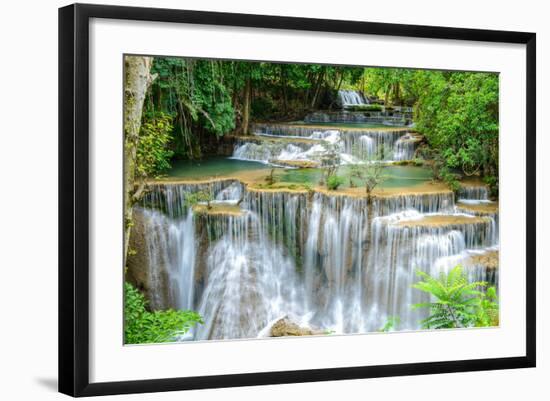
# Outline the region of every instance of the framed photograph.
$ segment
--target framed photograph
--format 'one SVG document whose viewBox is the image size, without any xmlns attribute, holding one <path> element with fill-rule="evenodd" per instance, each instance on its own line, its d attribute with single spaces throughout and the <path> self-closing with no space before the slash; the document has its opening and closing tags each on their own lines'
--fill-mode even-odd
<svg viewBox="0 0 550 401">
<path fill-rule="evenodd" d="M 535 363 L 535 33 L 531 33 L 208 12 L 76 4 L 59 9 L 59 391 L 74 396 L 83 396 L 534 367 Z"/>
</svg>

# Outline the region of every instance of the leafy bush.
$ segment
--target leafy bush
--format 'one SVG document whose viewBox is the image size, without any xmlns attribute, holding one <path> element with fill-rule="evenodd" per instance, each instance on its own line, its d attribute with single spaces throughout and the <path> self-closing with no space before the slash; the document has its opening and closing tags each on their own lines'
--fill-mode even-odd
<svg viewBox="0 0 550 401">
<path fill-rule="evenodd" d="M 382 183 L 384 179 L 383 175 L 384 167 L 382 162 L 385 158 L 388 151 L 385 146 L 380 146 L 374 155 L 367 154 L 360 149 L 354 146 L 352 150 L 352 154 L 363 162 L 362 163 L 350 165 L 349 174 L 350 183 L 354 177 L 355 178 L 363 181 L 369 203 L 372 201 L 372 192 L 378 185 Z"/>
<path fill-rule="evenodd" d="M 429 308 L 430 316 L 422 321 L 422 327 L 429 329 L 475 327 L 493 326 L 498 324 L 498 302 L 495 288 L 491 287 L 483 291 L 487 284 L 486 282 L 469 282 L 461 266 L 456 266 L 447 274 L 441 273 L 437 279 L 420 270 L 417 274 L 424 280 L 413 285 L 413 287 L 430 294 L 436 301 L 412 305 L 414 309 Z"/>
<path fill-rule="evenodd" d="M 469 176 L 476 174 L 487 176 L 498 175 L 498 142 L 499 126 L 498 122 L 499 98 L 499 79 L 497 74 L 487 73 L 456 72 L 452 73 L 419 71 L 414 76 L 419 88 L 423 88 L 418 97 L 415 120 L 417 129 L 424 134 L 429 144 L 441 154 L 445 166 L 451 169 L 461 169 L 463 173 Z"/>
<path fill-rule="evenodd" d="M 171 133 L 173 128 L 171 115 L 160 112 L 157 113 L 150 113 L 146 114 L 141 125 L 139 139 L 136 152 L 136 168 L 138 173 L 143 177 L 153 177 L 170 168 L 170 159 L 174 154 L 169 148 L 169 143 L 173 139 Z"/>
<path fill-rule="evenodd" d="M 336 175 L 331 175 L 333 176 L 328 177 L 327 182 L 327 188 L 330 190 L 335 190 L 344 183 L 344 178 Z"/>
<path fill-rule="evenodd" d="M 191 311 L 178 311 L 174 310 L 158 311 L 151 312 L 146 310 L 147 302 L 142 294 L 130 284 L 126 282 L 124 285 L 125 298 L 124 299 L 124 340 L 125 344 L 156 343 L 173 341 L 179 335 L 185 334 L 187 332 L 198 323 L 203 323 L 202 317 L 198 313 Z"/>
<path fill-rule="evenodd" d="M 459 178 L 460 176 L 458 174 L 450 172 L 447 168 L 442 168 L 440 172 L 440 178 L 449 186 L 452 191 L 457 192 L 460 188 Z"/>
<path fill-rule="evenodd" d="M 185 194 L 185 207 L 191 207 L 197 204 L 202 202 L 207 204 L 207 208 L 210 210 L 211 206 L 210 202 L 214 199 L 212 191 L 207 190 L 203 190 L 195 192 Z"/>
</svg>

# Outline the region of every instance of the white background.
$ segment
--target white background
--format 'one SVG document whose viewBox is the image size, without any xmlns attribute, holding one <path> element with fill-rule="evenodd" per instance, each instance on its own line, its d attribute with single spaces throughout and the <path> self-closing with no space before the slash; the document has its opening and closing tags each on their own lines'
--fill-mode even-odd
<svg viewBox="0 0 550 401">
<path fill-rule="evenodd" d="M 4 181 L 0 207 L 2 214 L 2 285 L 0 291 L 3 311 L 0 342 L 2 349 L 0 360 L 2 383 L 0 394 L 6 399 L 55 399 L 63 396 L 55 394 L 57 346 L 56 317 L 57 271 L 57 197 L 57 7 L 66 4 L 58 1 L 28 1 L 2 9 L 2 60 L 0 68 L 2 78 L 0 169 Z M 213 400 L 223 398 L 247 400 L 291 399 L 304 398 L 333 400 L 344 397 L 396 399 L 403 396 L 410 400 L 449 399 L 526 398 L 543 399 L 548 390 L 547 380 L 550 370 L 547 363 L 543 311 L 548 311 L 550 303 L 542 285 L 547 276 L 543 268 L 544 260 L 550 256 L 544 242 L 550 222 L 542 207 L 548 189 L 541 178 L 550 173 L 550 161 L 543 161 L 543 151 L 549 144 L 543 133 L 547 125 L 539 118 L 538 159 L 538 236 L 539 252 L 538 287 L 539 365 L 537 369 L 320 383 L 162 394 L 125 396 L 129 399 L 174 399 Z M 181 2 L 171 1 L 111 2 L 118 4 L 138 5 L 344 19 L 356 19 L 386 22 L 534 31 L 538 33 L 538 113 L 541 118 L 548 107 L 549 80 L 543 77 L 550 34 L 547 22 L 548 12 L 541 1 L 512 2 L 508 5 L 501 1 L 460 1 L 451 5 L 440 2 L 394 0 L 390 3 L 377 2 L 375 6 L 367 1 L 313 2 L 279 1 L 266 4 L 234 0 L 230 2 L 201 0 Z"/>
</svg>

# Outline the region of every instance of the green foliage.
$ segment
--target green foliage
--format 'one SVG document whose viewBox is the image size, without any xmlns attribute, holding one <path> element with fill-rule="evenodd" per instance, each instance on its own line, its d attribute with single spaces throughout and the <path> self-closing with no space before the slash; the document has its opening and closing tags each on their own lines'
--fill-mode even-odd
<svg viewBox="0 0 550 401">
<path fill-rule="evenodd" d="M 418 167 L 424 165 L 424 160 L 421 158 L 414 158 L 413 160 L 413 164 Z"/>
<path fill-rule="evenodd" d="M 447 168 L 443 167 L 440 171 L 440 177 L 454 192 L 458 191 L 460 187 L 459 178 L 460 176 L 458 174 L 450 172 Z"/>
<path fill-rule="evenodd" d="M 384 167 L 382 162 L 385 158 L 387 150 L 381 145 L 378 150 L 374 155 L 370 155 L 363 152 L 355 146 L 352 150 L 353 155 L 359 160 L 359 163 L 350 165 L 349 172 L 349 179 L 351 183 L 354 178 L 363 182 L 367 195 L 370 201 L 372 192 L 379 184 L 383 182 L 383 169 Z"/>
<path fill-rule="evenodd" d="M 159 111 L 158 113 L 147 113 L 144 117 L 141 125 L 139 139 L 136 152 L 136 171 L 142 177 L 153 177 L 170 168 L 170 160 L 173 155 L 173 151 L 169 149 L 169 144 L 172 139 L 171 133 L 173 128 L 172 123 L 172 117 Z"/>
<path fill-rule="evenodd" d="M 419 92 L 415 118 L 417 129 L 425 135 L 431 147 L 437 151 L 441 157 L 442 163 L 441 167 L 451 172 L 458 171 L 465 175 L 481 175 L 488 178 L 495 188 L 498 184 L 496 180 L 498 176 L 498 96 L 499 92 L 498 75 L 487 73 L 417 71 L 415 75 Z"/>
<path fill-rule="evenodd" d="M 190 311 L 179 311 L 171 310 L 150 312 L 146 309 L 147 302 L 142 294 L 130 284 L 125 281 L 124 286 L 125 297 L 124 302 L 124 317 L 125 321 L 124 332 L 124 344 L 156 343 L 173 341 L 178 336 L 186 333 L 197 324 L 204 323 L 201 317 L 198 313 Z"/>
<path fill-rule="evenodd" d="M 199 203 L 207 203 L 207 208 L 210 209 L 211 207 L 210 202 L 214 199 L 213 194 L 211 190 L 203 190 L 195 192 L 187 193 L 185 197 L 185 207 L 191 207 Z"/>
<path fill-rule="evenodd" d="M 383 327 L 378 330 L 381 332 L 390 332 L 395 330 L 400 323 L 400 319 L 399 316 L 389 316 L 386 321 Z"/>
<path fill-rule="evenodd" d="M 413 305 L 413 309 L 426 308 L 430 309 L 430 316 L 422 321 L 422 327 L 429 329 L 452 328 L 491 326 L 498 324 L 498 305 L 496 290 L 492 287 L 483 292 L 488 283 L 483 282 L 469 282 L 461 266 L 455 266 L 448 274 L 442 273 L 436 279 L 423 271 L 417 273 L 423 280 L 413 285 L 412 287 L 432 295 L 433 302 L 422 303 Z"/>
<path fill-rule="evenodd" d="M 200 142 L 202 133 L 219 136 L 231 131 L 235 126 L 235 112 L 232 102 L 230 85 L 232 81 L 225 78 L 230 72 L 228 68 L 228 62 L 209 60 L 195 60 L 165 57 L 167 58 L 155 58 L 151 73 L 158 75 L 152 85 L 149 96 L 149 100 L 145 105 L 147 111 L 161 110 L 166 113 L 175 116 L 174 131 L 174 147 L 178 155 L 192 158 L 201 156 Z"/>
<path fill-rule="evenodd" d="M 330 190 L 335 190 L 344 183 L 344 178 L 336 175 L 331 175 L 327 180 L 327 188 Z"/>
<path fill-rule="evenodd" d="M 235 128 L 235 118 L 234 111 L 229 90 L 223 82 L 223 70 L 224 66 L 217 61 L 205 60 L 200 61 L 196 61 L 193 70 L 193 89 L 191 98 L 195 106 L 199 111 L 199 124 L 207 130 L 217 136 L 221 136 Z"/>
<path fill-rule="evenodd" d="M 321 185 L 326 183 L 328 185 L 329 180 L 336 175 L 341 160 L 339 144 L 326 141 L 322 142 L 323 149 L 312 156 L 318 161 L 323 171 L 323 175 L 320 183 Z M 340 183 L 338 186 L 342 184 Z"/>
<path fill-rule="evenodd" d="M 499 309 L 497 292 L 495 287 L 489 287 L 486 292 L 481 294 L 479 301 L 479 308 L 478 306 L 475 322 L 475 327 L 499 326 Z"/>
<path fill-rule="evenodd" d="M 251 105 L 252 115 L 257 119 L 264 120 L 268 120 L 272 118 L 273 114 L 277 112 L 277 106 L 273 100 L 270 96 L 264 95 L 266 96 L 255 98 L 253 99 Z"/>
</svg>

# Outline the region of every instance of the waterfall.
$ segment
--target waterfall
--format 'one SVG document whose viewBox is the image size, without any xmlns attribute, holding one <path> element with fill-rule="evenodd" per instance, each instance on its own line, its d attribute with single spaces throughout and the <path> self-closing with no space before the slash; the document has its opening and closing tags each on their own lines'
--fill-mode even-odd
<svg viewBox="0 0 550 401">
<path fill-rule="evenodd" d="M 450 213 L 454 211 L 454 195 L 451 190 L 432 193 L 406 194 L 383 197 L 376 197 L 373 201 L 374 215 L 379 216 L 394 214 L 398 212 L 412 209 L 422 213 L 440 213 L 445 212 Z"/>
<path fill-rule="evenodd" d="M 461 185 L 458 192 L 458 196 L 460 201 L 489 201 L 489 192 L 487 186 L 483 185 Z"/>
<path fill-rule="evenodd" d="M 291 316 L 302 324 L 338 333 L 359 333 L 379 330 L 393 315 L 400 318 L 399 330 L 416 330 L 428 311 L 412 309 L 412 304 L 429 301 L 429 296 L 411 286 L 418 281 L 417 270 L 436 275 L 462 263 L 470 279 L 488 282 L 498 287 L 498 269 L 488 268 L 483 259 L 492 258 L 498 265 L 498 212 L 491 214 L 476 213 L 456 205 L 452 191 L 377 197 L 369 205 L 366 198 L 336 194 L 251 190 L 236 180 L 220 180 L 206 183 L 161 184 L 154 186 L 140 212 L 144 217 L 151 305 L 160 309 L 169 307 L 197 310 L 206 321 L 190 334 L 195 340 L 257 337 L 265 332 L 269 324 L 284 316 Z M 210 189 L 217 203 L 238 203 L 242 213 L 196 214 L 184 205 L 186 193 Z"/>
<path fill-rule="evenodd" d="M 146 230 L 145 235 L 149 267 L 148 271 L 150 286 L 156 290 L 151 292 L 150 301 L 152 309 L 163 309 L 173 307 L 184 310 L 193 309 L 194 280 L 196 249 L 193 214 L 190 210 L 185 218 L 171 219 L 157 211 L 142 209 L 137 213 L 143 212 Z"/>
<path fill-rule="evenodd" d="M 141 202 L 141 206 L 165 212 L 169 217 L 174 218 L 181 217 L 187 213 L 186 198 L 189 194 L 200 192 L 206 192 L 212 194 L 214 199 L 221 200 L 228 200 L 227 196 L 223 193 L 230 194 L 230 192 L 222 192 L 226 189 L 233 192 L 236 187 L 242 188 L 242 184 L 238 181 L 231 179 L 225 180 L 217 180 L 209 182 L 198 182 L 196 183 L 190 182 L 174 184 L 169 183 L 165 184 L 150 184 L 150 191 L 146 194 Z M 237 200 L 240 198 L 232 198 Z"/>
<path fill-rule="evenodd" d="M 340 333 L 360 331 L 362 316 L 361 312 L 363 249 L 366 234 L 364 229 L 367 223 L 366 200 L 347 197 L 330 197 L 320 194 L 315 194 L 312 203 L 305 249 L 304 266 L 305 284 L 307 297 L 306 301 L 307 309 L 312 315 L 311 323 Z"/>
<path fill-rule="evenodd" d="M 272 142 L 268 141 L 259 143 L 252 139 L 251 141 L 239 140 L 235 146 L 232 158 L 242 160 L 259 161 L 257 162 L 277 164 L 277 161 L 300 160 L 307 160 L 312 161 L 315 154 L 324 150 L 320 142 L 316 143 L 288 143 Z"/>
<path fill-rule="evenodd" d="M 369 104 L 368 100 L 365 97 L 360 91 L 350 90 L 338 90 L 338 96 L 341 103 L 344 108 L 348 106 L 364 105 Z"/>
<path fill-rule="evenodd" d="M 414 158 L 415 147 L 415 143 L 414 139 L 410 134 L 406 134 L 398 139 L 395 143 L 393 147 L 394 151 L 393 152 L 393 160 L 410 160 Z"/>
<path fill-rule="evenodd" d="M 255 161 L 277 165 L 277 161 L 306 161 L 315 162 L 319 155 L 327 151 L 322 145 L 323 141 L 336 145 L 340 149 L 342 164 L 354 162 L 352 155 L 358 151 L 362 157 L 370 158 L 377 157 L 380 150 L 384 149 L 384 161 L 397 161 L 413 159 L 416 143 L 421 139 L 401 130 L 333 129 L 324 130 L 320 128 L 288 125 L 262 125 L 258 124 L 254 126 L 255 134 L 248 138 L 240 138 L 235 145 L 232 157 L 236 159 Z"/>
<path fill-rule="evenodd" d="M 293 259 L 285 255 L 282 249 L 269 239 L 268 234 L 261 229 L 261 223 L 256 214 L 250 213 L 240 217 L 229 217 L 226 230 L 221 238 L 212 244 L 206 256 L 207 272 L 206 284 L 198 310 L 201 315 L 205 317 L 205 323 L 196 330 L 196 339 L 253 338 L 271 321 L 280 316 L 294 312 L 300 314 L 296 307 L 299 303 L 300 294 L 296 276 L 296 271 Z"/>
<path fill-rule="evenodd" d="M 367 330 L 375 330 L 377 325 L 392 316 L 399 316 L 402 329 L 416 329 L 420 320 L 427 317 L 427 311 L 411 309 L 412 304 L 430 301 L 428 295 L 419 291 L 411 291 L 411 286 L 418 281 L 416 271 L 420 270 L 433 275 L 441 271 L 438 261 L 454 255 L 459 255 L 469 248 L 484 248 L 494 245 L 495 241 L 494 227 L 490 219 L 479 221 L 472 217 L 465 217 L 463 223 L 434 226 L 425 223 L 426 216 L 416 211 L 406 211 L 391 215 L 375 218 L 373 224 L 373 249 L 370 255 L 368 270 L 367 304 L 371 305 L 372 309 L 367 326 Z"/>
</svg>

